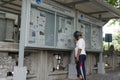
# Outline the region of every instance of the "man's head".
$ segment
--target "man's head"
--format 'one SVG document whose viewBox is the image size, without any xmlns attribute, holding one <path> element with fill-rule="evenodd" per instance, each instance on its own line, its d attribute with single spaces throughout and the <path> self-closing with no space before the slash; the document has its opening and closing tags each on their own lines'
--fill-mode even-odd
<svg viewBox="0 0 120 80">
<path fill-rule="evenodd" d="M 76 40 L 78 40 L 81 36 L 82 38 L 82 33 L 79 31 L 75 31 L 73 35 Z"/>
</svg>

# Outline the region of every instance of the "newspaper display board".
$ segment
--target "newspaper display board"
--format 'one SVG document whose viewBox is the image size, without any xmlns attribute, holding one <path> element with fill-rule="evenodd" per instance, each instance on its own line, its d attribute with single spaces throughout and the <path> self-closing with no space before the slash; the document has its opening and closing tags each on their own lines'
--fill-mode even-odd
<svg viewBox="0 0 120 80">
<path fill-rule="evenodd" d="M 39 4 L 34 1 L 36 0 L 31 0 L 30 17 L 30 26 L 27 27 L 28 31 L 27 29 L 27 43 L 26 47 L 43 48 L 52 49 L 50 48 L 59 49 L 63 49 L 72 50 L 73 46 L 73 35 L 72 35 L 74 31 L 74 19 L 75 13 L 71 10 L 65 7 L 60 9 L 58 9 L 62 6 L 56 7 L 58 6 L 49 5 L 45 3 L 41 3 Z M 64 10 L 61 10 L 62 9 Z M 66 10 L 67 9 L 69 10 Z"/>
<path fill-rule="evenodd" d="M 102 25 L 105 24 L 100 21 L 93 18 L 87 16 L 83 14 L 79 13 L 78 16 L 78 23 L 77 30 L 81 31 L 83 35 L 84 40 L 85 38 L 86 46 L 86 50 L 89 51 L 100 51 L 98 52 L 102 51 L 102 45 L 103 47 L 102 42 Z"/>
</svg>

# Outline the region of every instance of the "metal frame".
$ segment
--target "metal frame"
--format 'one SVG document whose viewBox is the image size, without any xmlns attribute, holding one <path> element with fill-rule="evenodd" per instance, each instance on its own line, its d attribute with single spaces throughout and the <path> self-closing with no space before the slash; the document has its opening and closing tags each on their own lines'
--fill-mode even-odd
<svg viewBox="0 0 120 80">
<path fill-rule="evenodd" d="M 57 30 L 56 32 L 57 25 L 56 27 L 57 23 L 56 25 L 57 20 L 56 22 L 57 16 L 56 17 L 57 13 L 56 11 L 55 14 L 55 24 L 54 35 L 54 46 L 56 46 L 57 42 L 56 37 L 57 33 L 56 35 Z"/>
<path fill-rule="evenodd" d="M 105 22 L 103 22 L 100 20 L 89 16 L 84 14 L 85 13 L 78 12 L 77 16 L 78 18 L 78 19 L 91 23 L 92 24 L 98 25 L 102 27 L 104 23 L 105 25 Z M 80 16 L 81 15 L 83 15 L 83 18 L 81 19 Z"/>
<path fill-rule="evenodd" d="M 45 3 L 41 3 L 40 5 L 32 2 L 31 4 L 45 9 L 53 11 L 59 13 L 72 17 L 76 16 L 75 15 L 74 10 L 71 9 L 61 5 L 54 2 L 49 1 Z M 62 7 L 59 7 L 60 6 Z M 63 10 L 63 11 L 62 12 L 62 10 Z"/>
<path fill-rule="evenodd" d="M 65 4 L 69 5 L 73 5 L 85 3 L 91 1 L 89 0 L 75 0 L 75 1 L 67 3 Z"/>
<path fill-rule="evenodd" d="M 107 11 L 99 11 L 97 12 L 93 12 L 87 13 L 88 15 L 97 14 L 101 14 L 109 12 Z"/>
</svg>

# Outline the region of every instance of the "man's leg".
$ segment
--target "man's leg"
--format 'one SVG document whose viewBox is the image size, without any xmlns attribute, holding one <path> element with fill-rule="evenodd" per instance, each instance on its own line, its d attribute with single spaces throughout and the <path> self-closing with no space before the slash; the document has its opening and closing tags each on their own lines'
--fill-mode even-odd
<svg viewBox="0 0 120 80">
<path fill-rule="evenodd" d="M 80 60 L 76 65 L 77 74 L 78 80 L 82 80 L 80 78 L 81 73 L 80 70 L 80 65 L 79 67 L 80 63 Z"/>
<path fill-rule="evenodd" d="M 85 64 L 86 56 L 84 54 L 83 59 L 84 59 L 83 62 L 83 68 L 84 80 L 86 80 L 86 75 Z"/>
<path fill-rule="evenodd" d="M 86 56 L 84 55 L 80 55 L 80 62 L 81 60 L 80 65 L 80 70 L 82 78 L 82 80 L 86 80 L 86 75 L 85 66 L 85 62 Z"/>
<path fill-rule="evenodd" d="M 78 80 L 82 80 L 81 70 L 80 69 L 81 61 L 80 58 L 77 64 L 76 63 L 77 74 Z"/>
</svg>

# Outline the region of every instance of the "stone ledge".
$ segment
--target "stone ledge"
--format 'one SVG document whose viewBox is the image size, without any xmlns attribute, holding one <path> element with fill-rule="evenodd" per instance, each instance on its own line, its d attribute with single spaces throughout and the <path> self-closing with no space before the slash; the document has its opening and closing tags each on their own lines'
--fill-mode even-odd
<svg viewBox="0 0 120 80">
<path fill-rule="evenodd" d="M 57 71 L 49 73 L 49 75 L 57 75 L 64 74 L 68 74 L 68 71 Z"/>
<path fill-rule="evenodd" d="M 18 52 L 19 46 L 19 44 L 18 43 L 6 42 L 0 42 L 0 51 L 7 51 L 14 52 Z"/>
</svg>

